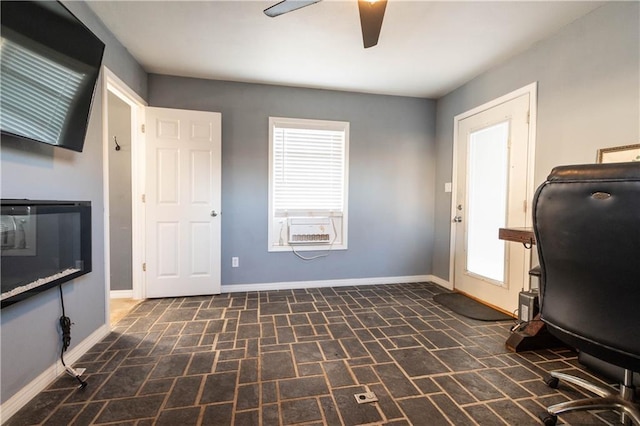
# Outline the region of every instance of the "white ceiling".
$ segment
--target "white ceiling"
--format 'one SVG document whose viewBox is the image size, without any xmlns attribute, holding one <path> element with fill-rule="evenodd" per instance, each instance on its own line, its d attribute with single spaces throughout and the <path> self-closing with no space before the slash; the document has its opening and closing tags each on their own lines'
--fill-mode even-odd
<svg viewBox="0 0 640 426">
<path fill-rule="evenodd" d="M 600 6 L 604 2 L 582 1 L 498 1 L 409 1 L 389 0 L 378 45 L 366 50 L 362 46 L 357 0 L 327 0 L 275 18 L 266 17 L 262 10 L 279 0 L 256 1 L 88 1 L 89 6 L 137 60 L 147 72 L 201 78 L 431 98 L 438 98 L 499 63 L 558 31 L 562 27 Z"/>
</svg>

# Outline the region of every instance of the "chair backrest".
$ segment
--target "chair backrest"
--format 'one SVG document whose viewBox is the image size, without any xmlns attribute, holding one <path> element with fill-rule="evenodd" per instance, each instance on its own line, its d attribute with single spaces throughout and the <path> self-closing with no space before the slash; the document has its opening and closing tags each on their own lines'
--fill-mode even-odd
<svg viewBox="0 0 640 426">
<path fill-rule="evenodd" d="M 640 162 L 628 163 L 563 166 L 554 168 L 544 183 L 537 189 L 533 203 L 533 223 L 541 270 L 541 317 L 552 333 L 571 346 L 606 361 L 634 371 L 640 371 Z"/>
</svg>

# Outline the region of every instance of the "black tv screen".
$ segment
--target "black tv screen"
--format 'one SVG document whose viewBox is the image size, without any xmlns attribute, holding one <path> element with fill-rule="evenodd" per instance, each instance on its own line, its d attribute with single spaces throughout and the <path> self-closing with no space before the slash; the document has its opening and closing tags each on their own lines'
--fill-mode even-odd
<svg viewBox="0 0 640 426">
<path fill-rule="evenodd" d="M 62 147 L 81 152 L 83 148 L 93 96 L 100 69 L 105 46 L 88 28 L 58 1 L 1 1 L 0 3 L 1 11 L 0 86 L 0 128 L 3 134 Z"/>
</svg>

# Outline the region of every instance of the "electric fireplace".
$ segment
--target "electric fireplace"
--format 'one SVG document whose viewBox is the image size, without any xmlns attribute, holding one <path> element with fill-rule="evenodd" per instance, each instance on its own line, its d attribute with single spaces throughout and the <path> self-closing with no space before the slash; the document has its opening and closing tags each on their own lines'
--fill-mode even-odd
<svg viewBox="0 0 640 426">
<path fill-rule="evenodd" d="M 1 200 L 0 227 L 1 261 L 0 277 L 1 289 L 1 307 L 3 308 L 85 274 L 91 272 L 91 203 L 87 201 L 44 201 L 22 200 Z"/>
</svg>

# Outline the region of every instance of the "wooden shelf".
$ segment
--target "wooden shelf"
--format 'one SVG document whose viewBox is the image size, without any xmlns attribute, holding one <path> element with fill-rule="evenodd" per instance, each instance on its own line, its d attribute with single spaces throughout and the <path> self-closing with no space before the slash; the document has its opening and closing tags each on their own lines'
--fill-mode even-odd
<svg viewBox="0 0 640 426">
<path fill-rule="evenodd" d="M 522 227 L 518 228 L 499 228 L 499 239 L 508 241 L 524 243 L 529 244 L 535 244 L 535 236 L 532 228 L 526 227 Z"/>
</svg>

